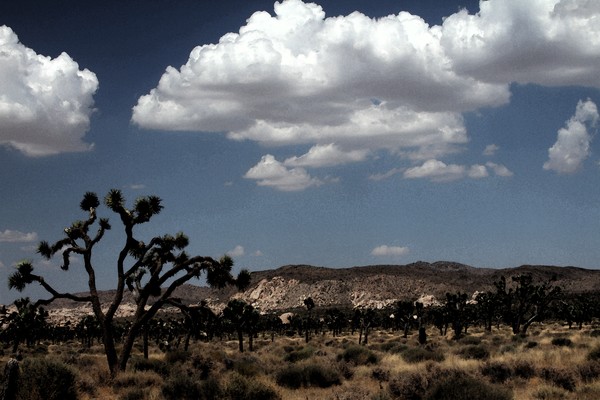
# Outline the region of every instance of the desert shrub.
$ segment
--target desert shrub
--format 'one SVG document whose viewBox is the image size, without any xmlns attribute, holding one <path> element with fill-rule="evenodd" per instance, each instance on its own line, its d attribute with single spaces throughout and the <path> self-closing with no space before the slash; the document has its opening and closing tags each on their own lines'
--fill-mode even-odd
<svg viewBox="0 0 600 400">
<path fill-rule="evenodd" d="M 337 365 L 337 369 L 339 372 L 343 377 L 345 379 L 349 380 L 353 378 L 354 374 L 354 370 L 352 365 L 346 362 L 339 362 Z"/>
<path fill-rule="evenodd" d="M 557 386 L 569 391 L 574 391 L 576 387 L 576 381 L 574 373 L 571 371 L 566 369 L 551 367 L 546 367 L 541 369 L 540 376 L 547 381 Z"/>
<path fill-rule="evenodd" d="M 123 393 L 119 396 L 119 400 L 145 400 L 149 398 L 149 392 L 147 389 L 143 388 L 130 388 Z"/>
<path fill-rule="evenodd" d="M 511 337 L 511 341 L 514 343 L 521 343 L 525 341 L 526 339 L 526 337 L 520 334 L 516 334 Z"/>
<path fill-rule="evenodd" d="M 276 375 L 276 383 L 280 386 L 286 387 L 292 389 L 297 389 L 301 387 L 304 382 L 304 378 L 303 367 L 299 365 L 291 365 L 286 367 L 279 371 Z"/>
<path fill-rule="evenodd" d="M 582 381 L 587 383 L 591 382 L 596 379 L 600 376 L 600 363 L 596 361 L 587 361 L 577 366 L 578 373 Z"/>
<path fill-rule="evenodd" d="M 331 367 L 319 364 L 307 364 L 304 370 L 306 378 L 307 386 L 314 386 L 322 388 L 326 388 L 332 386 L 341 384 L 340 376 L 338 371 Z"/>
<path fill-rule="evenodd" d="M 148 371 L 132 372 L 127 371 L 119 374 L 113 381 L 113 386 L 116 388 L 146 387 L 155 386 L 160 386 L 162 382 L 162 378 L 156 373 L 152 371 Z"/>
<path fill-rule="evenodd" d="M 103 359 L 99 360 L 97 357 L 89 355 L 82 355 L 80 356 L 75 358 L 73 365 L 74 365 L 80 369 L 86 369 L 93 366 L 97 365 L 99 363 L 106 363 L 105 359 Z"/>
<path fill-rule="evenodd" d="M 455 373 L 433 385 L 427 392 L 423 398 L 425 400 L 454 400 L 458 399 L 481 400 L 513 400 L 513 393 L 508 389 L 498 385 L 488 384 L 473 377 L 462 373 Z"/>
<path fill-rule="evenodd" d="M 222 398 L 223 391 L 222 386 L 218 380 L 214 378 L 210 377 L 200 383 L 201 391 L 203 395 L 202 400 L 217 400 Z"/>
<path fill-rule="evenodd" d="M 483 360 L 488 359 L 490 355 L 489 350 L 485 346 L 481 345 L 468 345 L 461 349 L 458 353 L 460 355 L 464 358 L 469 359 Z"/>
<path fill-rule="evenodd" d="M 171 377 L 164 382 L 161 392 L 165 400 L 193 400 L 202 399 L 202 393 L 201 386 L 192 378 L 184 374 L 177 374 Z"/>
<path fill-rule="evenodd" d="M 389 381 L 390 375 L 390 374 L 389 370 L 385 370 L 381 368 L 374 368 L 372 371 L 371 376 L 376 380 L 380 382 L 385 382 Z"/>
<path fill-rule="evenodd" d="M 500 348 L 499 352 L 502 354 L 508 353 L 512 353 L 516 351 L 517 349 L 515 345 L 509 344 L 510 345 L 505 345 Z"/>
<path fill-rule="evenodd" d="M 87 375 L 82 376 L 80 375 L 77 380 L 77 389 L 79 393 L 84 393 L 90 395 L 90 397 L 96 397 L 97 389 L 97 384 L 91 376 Z"/>
<path fill-rule="evenodd" d="M 260 371 L 260 367 L 259 362 L 255 357 L 249 356 L 245 356 L 233 361 L 233 370 L 246 377 L 252 377 L 258 375 Z"/>
<path fill-rule="evenodd" d="M 533 398 L 540 400 L 561 400 L 567 398 L 567 394 L 564 390 L 554 386 L 549 386 L 541 385 L 533 394 Z"/>
<path fill-rule="evenodd" d="M 357 365 L 376 364 L 379 360 L 377 356 L 374 352 L 367 348 L 363 346 L 356 345 L 352 345 L 345 349 L 342 354 L 341 357 L 344 361 Z"/>
<path fill-rule="evenodd" d="M 170 369 L 166 362 L 162 361 L 164 360 L 149 358 L 150 359 L 138 358 L 131 359 L 130 366 L 135 371 L 151 371 L 156 373 L 164 377 L 168 376 Z"/>
<path fill-rule="evenodd" d="M 490 339 L 491 344 L 497 347 L 505 343 L 505 338 L 501 336 L 497 335 L 493 335 Z"/>
<path fill-rule="evenodd" d="M 297 389 L 303 386 L 306 387 L 311 387 L 311 386 L 324 388 L 341 384 L 341 379 L 339 371 L 329 366 L 312 363 L 313 364 L 300 365 L 294 364 L 288 366 L 277 373 L 276 378 L 277 385 L 293 389 Z"/>
<path fill-rule="evenodd" d="M 201 355 L 196 355 L 191 356 L 191 364 L 194 369 L 199 372 L 198 377 L 203 380 L 208 378 L 211 372 L 214 365 L 213 361 L 209 358 L 207 358 Z"/>
<path fill-rule="evenodd" d="M 505 363 L 501 362 L 487 362 L 481 366 L 481 374 L 489 378 L 491 382 L 496 383 L 503 383 L 507 380 L 512 376 L 513 372 L 509 365 Z"/>
<path fill-rule="evenodd" d="M 394 398 L 406 400 L 421 400 L 423 397 L 428 387 L 428 381 L 425 375 L 419 372 L 409 372 L 400 374 L 389 382 L 388 387 L 389 394 Z"/>
<path fill-rule="evenodd" d="M 474 336 L 463 336 L 458 342 L 464 345 L 477 345 L 481 344 L 481 338 Z"/>
<path fill-rule="evenodd" d="M 590 336 L 593 337 L 600 337 L 600 330 L 593 330 L 590 332 Z"/>
<path fill-rule="evenodd" d="M 287 353 L 285 357 L 284 358 L 285 361 L 291 362 L 295 362 L 306 359 L 310 358 L 314 353 L 315 351 L 314 347 L 310 346 L 306 346 L 297 350 L 293 350 Z"/>
<path fill-rule="evenodd" d="M 530 349 L 534 348 L 538 346 L 538 342 L 534 341 L 530 341 L 526 343 L 525 346 L 526 349 Z"/>
<path fill-rule="evenodd" d="M 408 349 L 401 354 L 403 359 L 408 363 L 416 363 L 426 361 L 433 361 L 440 362 L 445 359 L 444 354 L 438 351 L 430 350 L 424 348 L 418 347 L 414 347 Z"/>
<path fill-rule="evenodd" d="M 44 344 L 38 344 L 38 345 L 34 347 L 31 351 L 32 354 L 40 355 L 44 355 L 48 354 L 48 346 Z"/>
<path fill-rule="evenodd" d="M 526 360 L 517 360 L 514 364 L 513 370 L 515 376 L 525 379 L 528 379 L 534 377 L 536 373 L 535 367 L 532 364 L 532 363 Z"/>
<path fill-rule="evenodd" d="M 600 361 L 600 346 L 597 346 L 588 353 L 587 358 L 588 360 L 593 361 Z"/>
<path fill-rule="evenodd" d="M 17 399 L 22 400 L 74 400 L 78 398 L 76 386 L 76 374 L 71 367 L 59 362 L 42 358 L 31 358 L 24 361 L 21 365 L 21 372 L 19 376 L 19 387 L 17 395 Z"/>
<path fill-rule="evenodd" d="M 166 353 L 164 357 L 164 361 L 169 364 L 182 363 L 186 361 L 190 358 L 190 354 L 188 351 L 180 350 L 171 350 Z"/>
<path fill-rule="evenodd" d="M 271 387 L 257 381 L 251 380 L 241 375 L 234 373 L 231 377 L 225 389 L 225 397 L 234 400 L 240 399 L 249 400 L 275 400 L 280 399 L 279 394 Z"/>
<path fill-rule="evenodd" d="M 562 347 L 571 347 L 573 343 L 572 342 L 569 338 L 558 337 L 551 340 L 552 345 Z"/>
</svg>

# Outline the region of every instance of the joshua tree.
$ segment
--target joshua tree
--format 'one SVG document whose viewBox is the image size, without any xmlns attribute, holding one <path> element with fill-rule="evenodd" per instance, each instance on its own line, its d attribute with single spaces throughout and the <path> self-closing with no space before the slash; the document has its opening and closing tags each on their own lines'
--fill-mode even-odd
<svg viewBox="0 0 600 400">
<path fill-rule="evenodd" d="M 549 280 L 536 285 L 531 274 L 522 274 L 511 278 L 515 285 L 513 288 L 507 288 L 506 281 L 503 275 L 499 281 L 494 283 L 496 287 L 498 297 L 501 301 L 505 320 L 512 328 L 514 334 L 526 335 L 527 330 L 532 323 L 543 319 L 551 302 L 558 299 L 562 292 L 561 288 L 553 285 L 557 277 L 553 277 Z"/>
<path fill-rule="evenodd" d="M 449 318 L 451 322 L 454 333 L 454 339 L 458 339 L 462 336 L 463 330 L 468 323 L 468 308 L 467 301 L 469 296 L 465 293 L 458 292 L 454 294 L 446 293 L 446 302 L 445 306 L 447 310 Z"/>
<path fill-rule="evenodd" d="M 239 352 L 244 352 L 243 341 L 243 334 L 245 331 L 248 335 L 249 341 L 249 350 L 253 352 L 253 338 L 256 332 L 260 316 L 257 310 L 255 310 L 253 306 L 239 299 L 234 299 L 229 301 L 223 312 L 223 318 L 230 322 L 238 335 Z"/>
<path fill-rule="evenodd" d="M 352 322 L 353 326 L 358 327 L 359 331 L 359 344 L 368 345 L 368 336 L 370 332 L 371 327 L 375 325 L 377 316 L 375 310 L 371 308 L 367 308 L 363 309 L 355 308 L 354 314 Z"/>
<path fill-rule="evenodd" d="M 310 334 L 312 326 L 312 311 L 316 305 L 311 297 L 306 297 L 303 302 L 306 307 L 308 312 L 306 321 L 305 334 L 305 341 L 307 344 L 310 340 Z"/>
<path fill-rule="evenodd" d="M 125 236 L 123 247 L 118 252 L 116 263 L 117 287 L 109 304 L 102 304 L 96 285 L 96 266 L 92 259 L 93 251 L 111 226 L 107 218 L 97 218 L 96 212 L 100 202 L 97 195 L 91 192 L 86 193 L 79 206 L 87 215 L 86 219 L 75 222 L 64 230 L 65 237 L 53 244 L 44 241 L 39 244 L 38 251 L 44 258 L 51 259 L 58 254 L 62 259 L 62 270 L 69 271 L 71 257 L 76 255 L 82 257 L 83 265 L 88 277 L 89 292 L 82 295 L 59 292 L 41 276 L 34 273 L 32 262 L 26 261 L 17 265 L 17 271 L 9 277 L 9 287 L 21 291 L 29 284 L 36 282 L 51 295 L 48 299 L 37 300 L 36 304 L 48 304 L 60 298 L 91 304 L 93 312 L 101 327 L 103 344 L 110 372 L 113 376 L 126 368 L 136 338 L 143 328 L 172 295 L 175 289 L 193 278 L 198 278 L 204 271 L 209 285 L 220 287 L 232 282 L 242 288 L 249 283 L 249 273 L 243 270 L 236 280 L 231 275 L 233 261 L 227 255 L 218 261 L 208 257 L 188 255 L 184 250 L 190 240 L 182 233 L 152 237 L 147 243 L 134 237 L 134 228 L 149 221 L 163 209 L 162 200 L 154 195 L 138 198 L 132 208 L 127 208 L 121 191 L 113 189 L 104 197 L 104 204 L 120 218 Z M 136 308 L 122 345 L 118 351 L 115 345 L 115 315 L 121 304 L 126 286 L 134 294 Z M 90 231 L 97 225 L 96 232 Z"/>
<path fill-rule="evenodd" d="M 3 321 L 6 325 L 5 334 L 8 339 L 12 341 L 12 352 L 16 353 L 21 342 L 25 342 L 26 346 L 30 347 L 41 338 L 47 327 L 46 319 L 48 314 L 44 309 L 30 302 L 30 298 L 21 298 L 14 302 L 16 310 L 7 314 Z"/>
</svg>

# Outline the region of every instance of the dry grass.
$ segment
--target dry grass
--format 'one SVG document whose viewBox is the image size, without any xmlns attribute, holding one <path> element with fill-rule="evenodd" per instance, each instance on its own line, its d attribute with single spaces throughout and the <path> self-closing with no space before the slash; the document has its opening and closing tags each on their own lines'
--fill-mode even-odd
<svg viewBox="0 0 600 400">
<path fill-rule="evenodd" d="M 590 361 L 588 357 L 591 351 L 600 347 L 600 338 L 590 335 L 591 329 L 573 330 L 557 325 L 536 326 L 527 338 L 516 338 L 505 328 L 488 333 L 474 327 L 466 338 L 457 342 L 441 336 L 434 329 L 429 332 L 427 349 L 445 355 L 444 361 L 407 362 L 402 355 L 403 351 L 418 347 L 416 333 L 403 340 L 398 333 L 372 331 L 368 348 L 375 356 L 375 361 L 354 363 L 344 359 L 344 352 L 356 346 L 357 336 L 336 337 L 317 336 L 307 345 L 302 338 L 277 337 L 274 343 L 266 339 L 256 339 L 254 352 L 241 354 L 237 350 L 237 342 L 231 341 L 192 344 L 188 358 L 168 357 L 158 349 L 151 349 L 150 358 L 160 365 L 167 366 L 167 374 L 149 370 L 135 370 L 132 363 L 128 370 L 111 381 L 101 347 L 84 349 L 77 343 L 47 346 L 47 355 L 25 349 L 25 357 L 44 357 L 70 366 L 77 371 L 77 387 L 80 400 L 96 399 L 155 400 L 164 399 L 163 390 L 166 385 L 184 390 L 199 390 L 207 394 L 206 385 L 211 384 L 211 390 L 221 390 L 221 398 L 227 399 L 226 391 L 229 385 L 253 381 L 250 390 L 288 400 L 322 399 L 343 400 L 365 399 L 379 400 L 396 398 L 391 386 L 413 392 L 417 399 L 442 376 L 449 371 L 459 372 L 488 383 L 498 382 L 511 389 L 515 399 L 524 400 L 557 399 L 600 399 L 600 360 Z M 301 368 L 305 366 L 315 366 L 339 377 L 339 381 L 324 389 L 308 382 L 295 390 L 276 384 L 277 373 L 294 364 Z M 466 359 L 463 350 L 469 346 L 481 346 L 489 351 L 489 359 Z M 302 356 L 298 362 L 288 355 L 294 352 Z M 0 362 L 5 363 L 9 358 L 6 353 L 0 357 Z M 190 382 L 190 388 L 183 387 L 181 382 Z M 409 385 L 423 385 L 422 390 L 414 387 Z M 141 354 L 136 353 L 133 357 L 140 358 Z M 186 378 L 178 381 L 173 377 Z"/>
</svg>

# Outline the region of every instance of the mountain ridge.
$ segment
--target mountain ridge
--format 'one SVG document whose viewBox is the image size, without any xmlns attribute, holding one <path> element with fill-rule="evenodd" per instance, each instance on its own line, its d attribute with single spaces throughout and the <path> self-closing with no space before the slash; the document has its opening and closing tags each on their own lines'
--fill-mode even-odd
<svg viewBox="0 0 600 400">
<path fill-rule="evenodd" d="M 285 265 L 278 268 L 251 272 L 252 280 L 250 285 L 244 292 L 237 292 L 235 288 L 216 289 L 187 283 L 176 290 L 173 297 L 179 298 L 184 304 L 196 304 L 204 300 L 216 311 L 220 311 L 230 298 L 238 298 L 252 304 L 263 312 L 275 312 L 304 307 L 303 300 L 308 297 L 312 298 L 318 307 L 384 307 L 400 300 L 425 299 L 430 302 L 444 297 L 446 292 L 464 291 L 470 295 L 477 291 L 494 290 L 493 283 L 504 275 L 509 283 L 511 277 L 525 273 L 531 274 L 536 281 L 546 281 L 555 277 L 556 283 L 569 293 L 600 292 L 600 270 L 568 266 L 528 265 L 502 269 L 480 268 L 449 261 L 426 262 L 419 261 L 410 264 L 400 265 L 372 265 L 341 268 L 333 268 L 300 264 L 296 265 Z M 62 309 L 61 313 L 68 313 L 68 309 L 78 308 L 78 315 L 92 311 L 87 306 L 60 299 L 47 308 L 51 311 Z M 127 292 L 122 307 L 126 310 L 133 310 L 134 300 Z M 114 290 L 101 292 L 102 303 L 107 303 L 112 297 Z"/>
</svg>

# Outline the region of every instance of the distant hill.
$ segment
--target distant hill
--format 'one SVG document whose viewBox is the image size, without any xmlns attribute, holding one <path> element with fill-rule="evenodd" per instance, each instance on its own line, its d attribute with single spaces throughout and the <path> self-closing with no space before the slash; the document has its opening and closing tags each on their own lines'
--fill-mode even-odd
<svg viewBox="0 0 600 400">
<path fill-rule="evenodd" d="M 233 288 L 218 290 L 186 284 L 176 290 L 174 297 L 180 298 L 185 304 L 194 304 L 206 299 L 212 307 L 219 311 L 230 298 L 235 297 L 250 302 L 263 311 L 277 311 L 303 307 L 303 298 L 312 297 L 318 307 L 340 306 L 345 307 L 382 307 L 399 300 L 444 298 L 446 292 L 462 291 L 471 294 L 477 291 L 493 290 L 493 282 L 505 276 L 510 283 L 510 277 L 525 273 L 531 273 L 537 281 L 541 281 L 556 277 L 556 283 L 569 293 L 580 293 L 600 291 L 600 270 L 595 270 L 572 267 L 525 265 L 516 268 L 498 269 L 477 268 L 454 262 L 439 261 L 434 263 L 418 262 L 406 265 L 377 265 L 346 268 L 330 268 L 305 265 L 289 265 L 270 270 L 252 272 L 252 283 L 246 291 L 238 293 Z M 77 308 L 77 314 L 88 312 L 88 308 L 62 300 L 50 307 L 51 310 Z M 101 296 L 108 301 L 114 291 L 105 291 Z M 131 297 L 125 296 L 125 303 L 133 303 Z"/>
</svg>

